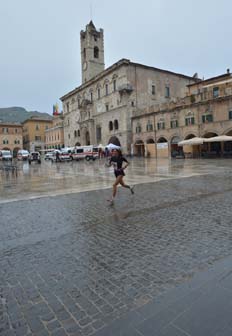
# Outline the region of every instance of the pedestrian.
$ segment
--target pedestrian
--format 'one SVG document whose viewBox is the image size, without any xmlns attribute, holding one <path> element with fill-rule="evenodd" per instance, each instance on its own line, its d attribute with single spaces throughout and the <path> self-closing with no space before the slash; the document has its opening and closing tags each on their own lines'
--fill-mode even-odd
<svg viewBox="0 0 232 336">
<path fill-rule="evenodd" d="M 56 162 L 61 162 L 59 151 L 57 149 L 56 154 Z"/>
<path fill-rule="evenodd" d="M 130 189 L 131 194 L 135 194 L 134 193 L 133 187 L 128 185 L 124 183 L 123 178 L 125 175 L 124 170 L 128 167 L 129 163 L 125 157 L 122 154 L 121 150 L 117 149 L 116 149 L 112 151 L 112 155 L 109 161 L 109 167 L 112 166 L 114 167 L 114 172 L 116 179 L 113 185 L 113 189 L 112 198 L 108 201 L 112 204 L 114 204 L 114 200 L 117 193 L 117 186 L 120 184 L 122 187 Z M 127 163 L 123 166 L 123 162 Z"/>
</svg>

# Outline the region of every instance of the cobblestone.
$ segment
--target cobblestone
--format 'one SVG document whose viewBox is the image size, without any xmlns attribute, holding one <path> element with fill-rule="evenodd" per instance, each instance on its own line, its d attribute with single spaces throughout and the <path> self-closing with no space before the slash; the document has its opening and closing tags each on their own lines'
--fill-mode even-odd
<svg viewBox="0 0 232 336">
<path fill-rule="evenodd" d="M 0 233 L 0 335 L 29 335 L 34 336 L 91 335 L 117 318 L 147 303 L 217 260 L 231 254 L 232 248 L 231 219 L 232 185 L 232 174 L 228 172 L 218 172 L 217 174 L 191 177 L 183 179 L 165 181 L 149 184 L 137 185 L 133 197 L 124 190 L 119 190 L 119 196 L 114 207 L 107 207 L 106 201 L 109 190 L 97 191 L 24 201 L 0 205 L 1 218 Z"/>
</svg>

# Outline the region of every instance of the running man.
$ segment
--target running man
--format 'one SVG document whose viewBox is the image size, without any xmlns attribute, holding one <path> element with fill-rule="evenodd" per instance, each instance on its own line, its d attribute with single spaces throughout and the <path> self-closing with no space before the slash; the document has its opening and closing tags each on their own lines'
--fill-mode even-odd
<svg viewBox="0 0 232 336">
<path fill-rule="evenodd" d="M 124 170 L 128 167 L 129 163 L 126 158 L 122 155 L 121 150 L 117 149 L 115 149 L 112 154 L 112 156 L 109 162 L 109 167 L 113 165 L 114 167 L 114 172 L 116 179 L 114 184 L 113 185 L 113 192 L 112 197 L 109 201 L 112 205 L 114 202 L 114 201 L 117 191 L 117 187 L 119 184 L 123 187 L 130 189 L 132 195 L 134 192 L 133 187 L 125 184 L 123 180 L 123 178 L 125 175 Z M 123 166 L 123 162 L 127 163 Z"/>
</svg>

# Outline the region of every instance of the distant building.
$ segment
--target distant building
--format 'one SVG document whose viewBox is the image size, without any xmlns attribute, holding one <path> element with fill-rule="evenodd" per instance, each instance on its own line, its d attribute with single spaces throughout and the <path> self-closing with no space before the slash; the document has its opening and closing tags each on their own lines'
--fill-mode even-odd
<svg viewBox="0 0 232 336">
<path fill-rule="evenodd" d="M 30 151 L 37 151 L 44 150 L 45 148 L 45 141 L 46 143 L 45 132 L 46 130 L 51 127 L 52 123 L 52 116 L 49 118 L 42 118 L 32 117 L 28 119 L 23 122 L 23 143 L 24 149 L 26 149 Z"/>
<path fill-rule="evenodd" d="M 23 129 L 22 125 L 19 123 L 9 123 L 5 122 L 7 123 L 0 123 L 0 150 L 9 150 L 13 153 L 14 157 L 17 153 L 17 151 L 23 148 L 23 137 L 22 133 L 23 133 L 22 129 Z"/>
<path fill-rule="evenodd" d="M 145 109 L 140 111 L 135 111 L 132 118 L 133 142 L 134 155 L 142 155 L 154 157 L 166 157 L 171 156 L 173 152 L 183 149 L 177 146 L 179 141 L 199 137 L 207 138 L 219 135 L 228 135 L 232 136 L 232 76 L 228 68 L 226 74 L 200 81 L 187 86 L 186 96 L 174 102 L 152 106 L 149 111 Z M 225 154 L 232 153 L 232 142 L 221 143 L 215 142 L 210 144 L 205 143 L 203 146 L 184 146 L 184 151 L 187 156 L 193 157 L 206 154 L 207 155 L 221 153 Z"/>
<path fill-rule="evenodd" d="M 155 105 L 158 109 L 160 104 L 174 102 L 179 98 L 184 98 L 188 91 L 187 85 L 192 84 L 198 81 L 197 76 L 191 77 L 169 71 L 131 62 L 130 60 L 122 59 L 106 69 L 104 66 L 104 36 L 102 28 L 98 32 L 92 21 L 86 26 L 86 30 L 80 32 L 81 46 L 82 80 L 82 84 L 75 89 L 60 98 L 63 104 L 64 122 L 64 141 L 66 146 L 74 146 L 78 144 L 84 145 L 93 144 L 101 144 L 105 145 L 110 142 L 119 143 L 123 148 L 124 152 L 129 153 L 133 150 L 132 119 L 134 115 L 151 111 Z"/>
<path fill-rule="evenodd" d="M 59 149 L 64 147 L 64 134 L 63 119 L 63 115 L 61 114 L 57 115 L 54 115 L 53 118 L 51 126 L 47 129 L 45 131 L 45 149 Z"/>
</svg>

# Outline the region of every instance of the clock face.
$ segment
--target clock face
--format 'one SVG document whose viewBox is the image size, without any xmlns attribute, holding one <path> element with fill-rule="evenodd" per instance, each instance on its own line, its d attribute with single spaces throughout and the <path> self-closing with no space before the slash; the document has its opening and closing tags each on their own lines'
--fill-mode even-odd
<svg viewBox="0 0 232 336">
<path fill-rule="evenodd" d="M 83 70 L 86 70 L 87 68 L 87 64 L 86 60 L 83 64 Z"/>
</svg>

